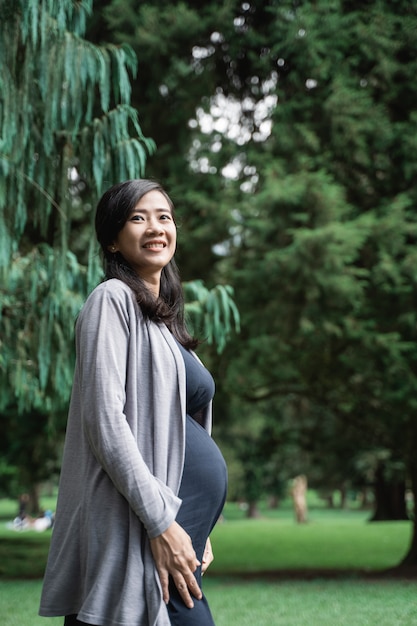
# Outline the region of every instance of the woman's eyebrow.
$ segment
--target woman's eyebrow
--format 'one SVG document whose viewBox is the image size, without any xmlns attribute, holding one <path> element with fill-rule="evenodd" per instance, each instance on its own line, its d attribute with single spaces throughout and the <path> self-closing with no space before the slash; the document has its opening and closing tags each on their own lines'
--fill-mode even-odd
<svg viewBox="0 0 417 626">
<path fill-rule="evenodd" d="M 163 213 L 167 213 L 165 212 L 171 213 L 171 209 L 167 208 L 161 208 L 154 208 L 150 209 L 144 208 L 134 208 L 132 211 L 132 213 L 148 213 L 153 211 Z"/>
</svg>

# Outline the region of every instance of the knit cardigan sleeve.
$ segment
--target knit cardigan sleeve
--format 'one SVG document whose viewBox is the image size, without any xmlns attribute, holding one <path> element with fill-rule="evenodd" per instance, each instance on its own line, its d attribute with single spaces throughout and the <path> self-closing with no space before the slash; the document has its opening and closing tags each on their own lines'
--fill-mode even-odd
<svg viewBox="0 0 417 626">
<path fill-rule="evenodd" d="M 118 281 L 110 281 L 111 285 L 105 283 L 90 296 L 78 320 L 76 329 L 79 405 L 82 411 L 81 424 L 95 458 L 144 525 L 150 538 L 162 533 L 174 521 L 181 502 L 174 492 L 161 477 L 154 476 L 149 458 L 149 450 L 155 450 L 158 456 L 157 442 L 148 440 L 157 429 L 152 424 L 155 419 L 154 410 L 148 399 L 146 386 L 152 386 L 152 359 L 148 360 L 135 353 L 146 341 L 137 335 L 146 333 L 146 325 L 130 291 Z M 132 372 L 130 366 L 133 362 L 138 369 Z M 139 380 L 129 380 L 134 374 Z M 162 455 L 167 453 L 161 449 Z"/>
</svg>

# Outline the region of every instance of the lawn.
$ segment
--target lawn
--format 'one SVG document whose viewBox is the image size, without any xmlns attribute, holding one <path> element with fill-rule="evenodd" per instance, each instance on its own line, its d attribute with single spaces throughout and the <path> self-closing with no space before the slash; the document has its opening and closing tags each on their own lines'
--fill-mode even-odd
<svg viewBox="0 0 417 626">
<path fill-rule="evenodd" d="M 263 510 L 261 519 L 246 519 L 243 512 L 235 504 L 227 504 L 222 521 L 216 527 L 212 535 L 215 559 L 210 571 L 214 575 L 241 575 L 247 573 L 291 571 L 328 570 L 348 571 L 355 570 L 379 570 L 395 566 L 405 554 L 410 541 L 411 522 L 387 522 L 371 523 L 367 522 L 370 513 L 356 510 L 344 511 L 319 508 L 311 510 L 308 524 L 295 525 L 291 510 L 288 506 L 275 511 Z M 20 578 L 40 578 L 43 573 L 49 544 L 50 532 L 38 533 L 32 531 L 18 532 L 6 528 L 6 521 L 14 516 L 9 502 L 0 501 L 0 579 Z"/>
<path fill-rule="evenodd" d="M 379 570 L 395 566 L 406 553 L 411 537 L 412 526 L 410 522 L 388 522 L 368 523 L 369 512 L 355 511 L 331 511 L 320 509 L 311 512 L 309 523 L 302 525 L 295 524 L 291 515 L 284 511 L 273 517 L 265 517 L 256 520 L 228 518 L 228 513 L 226 508 L 224 521 L 216 526 L 212 535 L 212 541 L 216 557 L 212 567 L 213 573 L 234 574 L 283 570 L 333 569 L 338 570 Z"/>
<path fill-rule="evenodd" d="M 383 581 L 327 580 L 268 582 L 257 581 L 247 582 L 232 578 L 206 578 L 205 589 L 217 626 L 417 626 L 416 583 L 409 581 Z M 0 602 L 2 617 L 1 626 L 62 626 L 63 618 L 42 618 L 37 615 L 41 581 L 2 581 L 0 585 Z"/>
<path fill-rule="evenodd" d="M 382 578 L 377 576 L 378 572 L 396 565 L 405 554 L 410 540 L 411 522 L 368 523 L 369 513 L 355 510 L 345 511 L 311 507 L 308 524 L 295 525 L 290 506 L 285 506 L 274 511 L 262 508 L 260 519 L 248 520 L 239 506 L 230 504 L 225 509 L 223 518 L 212 534 L 215 560 L 205 578 L 204 587 L 218 626 L 312 626 L 417 626 L 417 606 L 416 581 Z M 17 532 L 6 528 L 6 521 L 13 518 L 16 504 L 0 500 L 0 604 L 2 611 L 2 626 L 44 626 L 62 624 L 62 618 L 46 619 L 37 616 L 41 580 L 51 533 Z M 45 501 L 43 507 L 53 508 L 53 501 Z"/>
<path fill-rule="evenodd" d="M 227 579 L 223 581 L 207 581 L 207 596 L 218 626 L 417 626 L 417 616 L 416 583 L 408 581 L 384 581 L 322 580 L 282 582 L 262 582 L 258 581 L 246 582 Z"/>
</svg>

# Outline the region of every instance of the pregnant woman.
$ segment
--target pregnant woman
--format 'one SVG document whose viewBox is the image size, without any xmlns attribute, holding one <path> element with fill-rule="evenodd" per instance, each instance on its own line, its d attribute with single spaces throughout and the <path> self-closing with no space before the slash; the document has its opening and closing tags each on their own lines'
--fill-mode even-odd
<svg viewBox="0 0 417 626">
<path fill-rule="evenodd" d="M 44 616 L 65 616 L 65 625 L 88 624 L 98 626 L 213 626 L 214 622 L 201 588 L 201 576 L 213 558 L 209 535 L 220 514 L 226 498 L 227 472 L 223 457 L 211 436 L 211 403 L 214 392 L 214 380 L 195 355 L 196 343 L 185 327 L 182 288 L 175 262 L 176 232 L 173 202 L 157 182 L 146 180 L 130 180 L 111 187 L 99 201 L 96 214 L 96 233 L 104 256 L 105 280 L 90 294 L 76 322 L 76 364 L 67 427 L 55 522 L 41 599 L 40 614 Z"/>
</svg>

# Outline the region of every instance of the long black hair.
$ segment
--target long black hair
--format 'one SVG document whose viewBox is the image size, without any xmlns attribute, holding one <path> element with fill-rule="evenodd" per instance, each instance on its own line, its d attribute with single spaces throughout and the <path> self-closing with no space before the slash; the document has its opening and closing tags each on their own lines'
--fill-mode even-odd
<svg viewBox="0 0 417 626">
<path fill-rule="evenodd" d="M 175 222 L 174 207 L 173 202 L 158 182 L 146 179 L 133 179 L 114 185 L 103 194 L 97 206 L 95 220 L 96 237 L 101 247 L 104 264 L 105 279 L 116 278 L 127 284 L 132 290 L 145 318 L 154 321 L 164 322 L 179 342 L 188 349 L 194 349 L 199 342 L 191 336 L 187 330 L 184 317 L 184 296 L 178 269 L 173 257 L 162 270 L 159 297 L 157 298 L 149 291 L 144 282 L 119 252 L 111 252 L 109 248 L 115 240 L 138 203 L 146 193 L 156 190 L 163 194 L 167 200 Z"/>
</svg>

